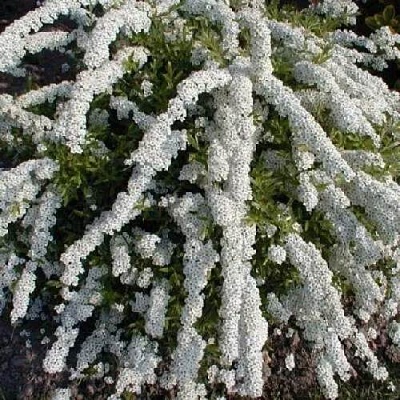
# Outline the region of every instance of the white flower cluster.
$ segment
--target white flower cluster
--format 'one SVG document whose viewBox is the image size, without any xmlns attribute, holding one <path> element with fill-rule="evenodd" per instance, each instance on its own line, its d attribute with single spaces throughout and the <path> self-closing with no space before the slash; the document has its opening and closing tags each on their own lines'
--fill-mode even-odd
<svg viewBox="0 0 400 400">
<path fill-rule="evenodd" d="M 271 57 L 272 53 L 271 44 L 271 32 L 267 22 L 262 16 L 261 12 L 257 8 L 252 10 L 243 10 L 239 12 L 239 22 L 242 28 L 246 28 L 250 30 L 251 34 L 251 63 L 249 67 L 255 80 L 255 88 L 258 84 L 262 84 L 272 73 L 272 66 Z"/>
<path fill-rule="evenodd" d="M 268 258 L 272 261 L 280 265 L 281 264 L 286 260 L 286 253 L 285 249 L 281 246 L 277 245 L 271 245 L 268 250 Z"/>
<path fill-rule="evenodd" d="M 283 117 L 287 117 L 293 133 L 293 140 L 295 144 L 305 144 L 315 156 L 318 162 L 322 162 L 324 170 L 333 177 L 341 173 L 349 180 L 354 177 L 354 172 L 341 156 L 339 151 L 332 143 L 320 125 L 315 120 L 312 115 L 303 108 L 300 102 L 296 97 L 291 89 L 283 85 L 281 81 L 273 76 L 260 87 L 259 93 L 265 97 L 269 104 L 274 105 L 279 113 Z"/>
<path fill-rule="evenodd" d="M 136 239 L 134 244 L 136 252 L 143 258 L 151 258 L 155 251 L 158 243 L 160 243 L 161 239 L 160 237 L 154 234 L 145 233 L 135 229 L 134 234 L 139 232 L 139 237 Z"/>
<path fill-rule="evenodd" d="M 377 262 L 384 257 L 379 243 L 375 242 L 364 226 L 359 222 L 354 214 L 349 208 L 350 202 L 343 191 L 336 187 L 331 182 L 320 194 L 320 198 L 319 209 L 323 211 L 328 219 L 333 223 L 333 229 L 338 241 L 338 245 L 333 250 L 330 262 L 330 266 L 333 270 L 340 271 L 352 284 L 355 291 L 357 307 L 359 307 L 356 313 L 364 320 L 368 321 L 370 317 L 377 309 L 377 305 L 383 301 L 384 296 L 369 270 L 366 267 Z M 350 243 L 355 243 L 350 250 Z"/>
<path fill-rule="evenodd" d="M 185 280 L 184 285 L 187 295 L 181 316 L 181 322 L 182 326 L 178 333 L 178 345 L 173 354 L 173 360 L 170 372 L 164 378 L 164 384 L 167 388 L 177 383 L 179 389 L 178 399 L 187 400 L 200 397 L 205 395 L 205 385 L 195 383 L 206 343 L 196 331 L 193 325 L 201 317 L 204 304 L 204 294 L 201 293 L 207 284 L 208 278 L 211 270 L 219 260 L 219 258 L 210 241 L 203 243 L 199 238 L 204 225 L 204 218 L 207 214 L 205 199 L 199 194 L 195 195 L 189 193 L 178 199 L 172 197 L 164 198 L 162 202 L 180 227 L 186 238 L 184 246 L 184 268 Z M 199 218 L 203 216 L 203 223 Z"/>
<path fill-rule="evenodd" d="M 193 15 L 202 15 L 207 17 L 211 21 L 220 23 L 222 26 L 222 33 L 223 37 L 222 46 L 229 56 L 234 56 L 238 54 L 239 42 L 238 38 L 239 32 L 239 28 L 238 24 L 235 20 L 235 14 L 227 3 L 214 0 L 190 0 L 185 2 L 183 10 Z"/>
<path fill-rule="evenodd" d="M 121 235 L 117 235 L 113 236 L 111 242 L 110 247 L 112 258 L 112 274 L 116 277 L 120 277 L 121 282 L 124 284 L 133 284 L 137 276 L 137 269 L 132 266 L 130 257 L 129 252 L 128 244 L 129 236 L 125 234 Z"/>
<path fill-rule="evenodd" d="M 139 274 L 136 283 L 140 288 L 145 288 L 149 287 L 154 274 L 151 268 L 147 267 L 146 266 Z"/>
<path fill-rule="evenodd" d="M 387 140 L 395 142 L 400 116 L 400 95 L 390 90 L 382 80 L 359 68 L 359 63 L 379 69 L 400 56 L 400 37 L 384 27 L 368 38 L 340 30 L 321 38 L 303 28 L 265 18 L 266 3 L 258 0 L 237 2 L 209 0 L 166 1 L 100 0 L 47 0 L 40 7 L 13 23 L 0 34 L 0 72 L 23 77 L 23 56 L 48 49 L 62 52 L 75 41 L 82 60 L 74 80 L 44 86 L 17 97 L 0 95 L 0 140 L 19 156 L 20 134 L 36 145 L 33 157 L 8 170 L 0 170 L 0 314 L 11 301 L 11 323 L 27 318 L 43 317 L 42 306 L 51 303 L 49 289 L 30 300 L 38 282 L 37 269 L 61 286 L 62 303 L 53 307 L 58 328 L 43 365 L 47 373 L 63 372 L 69 352 L 76 345 L 81 323 L 95 316 L 94 329 L 81 342 L 75 368 L 69 367 L 71 380 L 85 378 L 85 369 L 92 367 L 96 377 L 116 386 L 109 400 L 119 400 L 125 392 L 140 394 L 145 384 L 158 384 L 166 390 L 176 387 L 178 400 L 208 399 L 208 385 L 222 383 L 228 395 L 262 397 L 265 376 L 263 348 L 268 336 L 268 323 L 262 315 L 261 294 L 266 280 L 253 267 L 258 226 L 246 222 L 253 197 L 250 175 L 253 161 L 259 156 L 271 174 L 294 173 L 283 185 L 290 196 L 289 204 L 279 203 L 283 217 L 261 227 L 268 240 L 267 256 L 271 264 L 295 266 L 302 282 L 281 296 L 266 292 L 268 312 L 284 325 L 293 314 L 317 358 L 317 377 L 327 399 L 339 396 L 335 376 L 348 381 L 352 368 L 344 353 L 343 341 L 349 341 L 377 380 L 388 378 L 353 316 L 367 322 L 380 311 L 389 323 L 392 342 L 399 346 L 400 262 L 400 188 L 397 177 L 391 176 Z M 125 148 L 120 161 L 131 174 L 109 208 L 93 218 L 74 242 L 69 242 L 54 260 L 48 249 L 61 200 L 54 174 L 68 157 L 87 156 L 105 162 L 113 156 L 109 138 L 97 139 L 95 134 L 114 129 L 115 115 L 120 127 L 135 124 L 144 134 L 135 148 Z M 159 80 L 146 73 L 142 75 L 138 99 L 114 86 L 133 70 L 146 70 L 155 57 L 146 47 L 128 47 L 131 39 L 139 35 L 144 46 L 152 24 L 159 16 L 168 30 L 158 38 L 172 50 L 191 22 L 205 20 L 208 32 L 221 38 L 222 53 L 194 40 L 190 61 L 196 68 L 176 85 L 176 95 L 158 115 L 140 110 L 144 97 L 158 98 Z M 181 305 L 176 347 L 167 354 L 167 366 L 157 346 L 165 340 L 170 302 L 180 298 L 164 274 L 172 271 L 171 259 L 177 246 L 182 254 L 184 300 Z M 328 250 L 329 258 L 311 241 L 304 241 L 310 231 L 291 216 L 293 201 L 300 201 L 309 215 L 319 212 L 330 225 L 333 244 Z M 196 328 L 204 313 L 206 297 L 214 271 L 220 274 L 223 286 L 212 294 L 220 297 L 218 329 L 207 341 Z M 177 173 L 179 190 L 161 177 L 186 149 L 192 122 L 206 149 L 205 154 L 192 154 Z M 350 0 L 322 0 L 312 8 L 318 13 L 352 23 L 358 6 Z M 374 150 L 350 150 L 334 141 L 332 132 L 372 139 Z M 141 228 L 135 218 L 150 207 L 166 208 L 168 223 Z M 263 130 L 275 114 L 291 135 L 285 150 L 276 147 L 276 129 Z M 340 287 L 332 282 L 335 275 L 351 286 L 356 300 L 351 313 L 345 315 Z M 40 29 L 65 15 L 77 23 L 72 32 L 44 32 Z M 202 363 L 208 363 L 207 346 L 217 344 L 221 357 L 208 370 L 208 382 L 198 380 Z M 125 289 L 116 295 L 124 299 L 105 307 L 104 282 L 109 279 Z M 101 358 L 103 352 L 114 354 L 120 369 L 116 376 Z M 123 327 L 132 315 L 145 323 L 134 331 L 127 336 Z M 280 59 L 292 74 L 296 88 L 279 74 Z M 57 150 L 63 146 L 62 160 L 48 158 L 48 141 Z M 50 118 L 39 111 L 46 102 L 56 107 Z M 70 398 L 69 388 L 56 390 L 53 399 Z M 289 372 L 296 366 L 293 352 L 284 359 Z M 380 263 L 396 262 L 387 274 L 380 270 Z M 172 241 L 177 232 L 185 238 L 181 248 Z M 249 49 L 241 48 L 240 33 L 249 38 Z M 93 193 L 90 187 L 89 209 L 96 212 Z M 189 183 L 200 191 L 181 193 Z M 28 250 L 14 244 L 14 232 Z M 107 97 L 106 109 L 93 102 Z M 319 123 L 320 112 L 329 112 L 327 119 Z M 111 236 L 109 246 L 102 246 L 106 235 Z M 369 329 L 368 340 L 380 333 Z M 117 132 L 120 139 L 129 132 Z M 100 259 L 106 251 L 107 263 Z M 129 231 L 120 231 L 130 223 Z"/>
<path fill-rule="evenodd" d="M 238 385 L 238 393 L 242 396 L 258 397 L 262 394 L 264 383 L 262 372 L 263 370 L 263 360 L 262 349 L 268 337 L 268 324 L 261 314 L 261 300 L 255 279 L 247 274 L 242 290 L 242 303 L 239 324 L 239 352 L 238 365 L 236 373 L 236 381 L 241 382 Z"/>
<path fill-rule="evenodd" d="M 336 31 L 330 34 L 330 41 L 346 47 L 345 51 L 341 50 L 351 59 L 355 59 L 359 62 L 369 67 L 378 71 L 381 71 L 388 67 L 387 61 L 399 59 L 400 55 L 400 51 L 397 47 L 400 42 L 400 34 L 393 34 L 388 26 L 383 26 L 370 35 L 368 38 L 356 35 L 354 32 L 345 31 Z M 365 48 L 368 52 L 363 52 L 360 48 Z"/>
<path fill-rule="evenodd" d="M 400 323 L 393 320 L 389 328 L 389 335 L 393 342 L 396 346 L 400 347 Z"/>
<path fill-rule="evenodd" d="M 20 264 L 25 263 L 25 259 L 18 257 L 15 253 L 11 252 L 11 254 L 0 254 L 0 315 L 1 315 L 6 304 L 6 296 L 7 290 L 18 278 L 18 274 L 15 267 Z"/>
<path fill-rule="evenodd" d="M 63 53 L 63 48 L 76 39 L 76 35 L 75 32 L 70 33 L 60 31 L 62 32 L 40 32 L 33 35 L 28 36 L 27 40 L 25 44 L 25 51 L 34 54 L 39 52 L 44 49 L 55 50 L 59 50 Z"/>
<path fill-rule="evenodd" d="M 358 356 L 365 360 L 369 371 L 374 377 L 377 380 L 382 380 L 382 381 L 387 379 L 389 375 L 387 369 L 383 366 L 378 366 L 378 359 L 373 352 L 369 346 L 366 338 L 364 334 L 360 332 L 356 333 L 354 343 L 356 347 L 356 356 Z"/>
<path fill-rule="evenodd" d="M 74 344 L 79 332 L 79 328 L 69 329 L 62 326 L 59 326 L 55 332 L 56 338 L 57 336 L 57 341 L 52 345 L 51 349 L 47 352 L 46 357 L 43 363 L 44 370 L 48 373 L 56 373 L 62 371 L 65 367 L 65 363 L 70 349 Z"/>
<path fill-rule="evenodd" d="M 336 372 L 342 380 L 349 380 L 351 367 L 345 355 L 340 339 L 351 338 L 355 328 L 353 320 L 345 315 L 341 304 L 339 291 L 332 285 L 332 273 L 329 269 L 328 265 L 314 245 L 306 242 L 297 234 L 290 234 L 287 239 L 285 248 L 287 252 L 289 261 L 299 269 L 304 285 L 295 289 L 284 298 L 283 307 L 295 315 L 300 327 L 304 328 L 304 334 L 306 338 L 314 343 L 315 348 L 321 352 L 317 370 L 319 381 L 324 390 L 324 394 L 329 398 L 335 398 L 337 394 L 337 385 L 332 377 Z"/>
<path fill-rule="evenodd" d="M 68 388 L 64 389 L 56 389 L 52 395 L 51 400 L 68 400 L 70 399 L 72 394 L 70 389 Z"/>
<path fill-rule="evenodd" d="M 157 349 L 157 344 L 149 341 L 145 336 L 133 336 L 131 342 L 124 348 L 120 358 L 122 367 L 119 373 L 116 383 L 116 394 L 107 398 L 110 400 L 115 400 L 120 399 L 122 394 L 125 391 L 140 394 L 143 383 L 154 384 L 156 381 L 155 369 L 160 361 L 160 357 L 156 355 Z"/>
<path fill-rule="evenodd" d="M 349 47 L 355 45 L 359 47 L 363 47 L 372 53 L 376 53 L 377 49 L 376 45 L 375 45 L 374 41 L 369 38 L 362 36 L 358 35 L 354 32 L 350 30 L 345 29 L 341 30 L 337 30 L 329 34 L 329 37 L 332 42 L 340 44 L 344 46 Z"/>
<path fill-rule="evenodd" d="M 396 60 L 400 60 L 400 49 L 397 47 L 400 43 L 400 34 L 394 34 L 387 25 L 379 29 L 370 36 L 370 40 L 372 40 L 376 46 L 380 55 L 379 61 L 382 60 L 382 68 L 375 68 L 381 70 L 387 66 L 386 61 Z M 374 65 L 373 60 L 370 64 Z"/>
<path fill-rule="evenodd" d="M 23 100 L 21 105 L 18 100 L 14 100 L 10 95 L 2 95 L 0 98 L 0 122 L 10 129 L 6 130 L 5 137 L 6 143 L 15 144 L 15 137 L 10 133 L 11 127 L 22 128 L 22 135 L 31 136 L 33 141 L 37 146 L 38 152 L 43 147 L 42 140 L 47 137 L 53 126 L 53 121 L 44 115 L 38 115 L 32 112 L 27 111 L 22 108 L 23 104 Z M 38 99 L 33 95 L 34 99 L 28 99 L 28 101 L 35 102 L 43 102 L 39 99 L 42 99 L 41 93 L 38 92 Z M 21 140 L 19 137 L 17 143 Z M 48 95 L 51 99 L 51 94 Z"/>
<path fill-rule="evenodd" d="M 394 241 L 400 233 L 400 204 L 398 200 L 400 193 L 400 187 L 396 182 L 389 178 L 388 182 L 382 182 L 375 179 L 363 171 L 359 171 L 352 182 L 347 194 L 352 204 L 364 207 L 367 215 L 376 225 L 377 230 L 383 239 L 388 242 Z"/>
<path fill-rule="evenodd" d="M 35 272 L 37 268 L 37 262 L 28 261 L 18 281 L 14 290 L 13 299 L 13 308 L 10 315 L 11 322 L 14 323 L 19 319 L 24 317 L 27 311 L 29 304 L 29 298 L 30 294 L 34 291 L 36 278 Z"/>
<path fill-rule="evenodd" d="M 319 200 L 319 196 L 318 191 L 311 181 L 310 178 L 309 173 L 305 172 L 301 172 L 299 176 L 300 185 L 297 188 L 299 200 L 303 203 L 307 211 L 310 212 L 318 205 Z"/>
<path fill-rule="evenodd" d="M 31 203 L 36 197 L 41 187 L 41 181 L 51 179 L 54 173 L 58 168 L 57 163 L 51 159 L 45 158 L 46 159 L 33 160 L 27 161 L 8 171 L 0 171 L 0 237 L 6 235 L 8 231 L 7 226 L 11 223 L 16 221 L 25 215 Z"/>
<path fill-rule="evenodd" d="M 164 326 L 166 313 L 169 300 L 170 297 L 168 293 L 169 287 L 168 281 L 164 280 L 163 281 L 154 283 L 151 291 L 150 296 L 149 307 L 147 311 L 146 316 L 145 330 L 147 334 L 154 338 L 161 338 L 163 335 Z"/>
<path fill-rule="evenodd" d="M 198 179 L 206 176 L 207 172 L 204 166 L 204 165 L 197 161 L 193 161 L 188 164 L 185 164 L 180 171 L 179 180 L 187 180 L 192 183 L 195 183 Z"/>
<path fill-rule="evenodd" d="M 171 131 L 171 125 L 178 120 L 183 121 L 187 113 L 186 109 L 197 101 L 200 94 L 205 92 L 209 92 L 217 87 L 224 86 L 231 78 L 228 72 L 223 70 L 213 69 L 213 70 L 193 72 L 191 76 L 180 83 L 177 88 L 177 96 L 173 99 L 169 101 L 168 111 L 157 117 L 156 122 L 146 131 L 142 140 L 139 145 L 138 149 L 134 151 L 129 159 L 125 161 L 125 165 L 131 165 L 135 162 L 153 169 L 159 171 L 168 169 L 172 158 L 176 157 L 179 150 L 184 150 L 186 147 L 186 135 L 184 131 Z"/>
<path fill-rule="evenodd" d="M 285 357 L 285 365 L 288 370 L 291 371 L 295 368 L 295 360 L 294 355 L 295 354 L 291 353 L 289 355 Z"/>
<path fill-rule="evenodd" d="M 141 85 L 141 88 L 143 92 L 143 96 L 146 97 L 150 96 L 152 93 L 152 91 L 153 83 L 147 80 L 144 80 Z"/>
<path fill-rule="evenodd" d="M 118 342 L 118 337 L 119 333 L 116 326 L 123 320 L 123 307 L 117 304 L 113 304 L 109 310 L 103 310 L 99 318 L 96 322 L 96 327 L 93 332 L 89 335 L 81 345 L 79 353 L 77 355 L 76 369 L 71 369 L 70 380 L 84 378 L 84 370 L 94 363 L 101 351 L 105 351 Z"/>
<path fill-rule="evenodd" d="M 66 285 L 77 285 L 79 274 L 84 271 L 80 261 L 85 258 L 99 245 L 104 241 L 104 233 L 111 234 L 115 231 L 119 231 L 122 227 L 140 213 L 135 206 L 144 191 L 148 188 L 156 171 L 168 168 L 172 157 L 176 157 L 178 150 L 187 143 L 184 132 L 176 131 L 172 136 L 170 126 L 175 121 L 182 118 L 187 114 L 185 108 L 194 103 L 197 99 L 200 93 L 208 92 L 218 87 L 223 86 L 230 80 L 230 74 L 223 70 L 212 70 L 210 71 L 201 71 L 193 73 L 191 77 L 179 84 L 177 97 L 169 102 L 169 110 L 159 116 L 145 133 L 138 149 L 134 151 L 130 159 L 125 160 L 125 164 L 130 165 L 135 161 L 139 164 L 134 168 L 128 184 L 128 192 L 120 192 L 112 207 L 112 211 L 106 211 L 91 225 L 87 229 L 83 237 L 67 249 L 61 256 L 61 261 L 67 266 L 61 279 Z"/>
<path fill-rule="evenodd" d="M 309 169 L 313 167 L 315 161 L 315 157 L 314 154 L 308 151 L 302 150 L 295 146 L 293 146 L 292 154 L 293 160 L 296 166 L 299 171 L 304 171 Z"/>
<path fill-rule="evenodd" d="M 67 0 L 60 4 L 54 1 L 48 1 L 41 7 L 29 12 L 21 18 L 15 21 L 7 27 L 0 37 L 0 47 L 2 50 L 2 58 L 0 64 L 0 71 L 10 73 L 16 76 L 25 76 L 25 69 L 17 67 L 27 51 L 34 52 L 40 51 L 43 47 L 41 41 L 35 40 L 35 36 L 38 35 L 43 39 L 43 33 L 30 35 L 31 31 L 38 32 L 41 27 L 45 24 L 50 24 L 59 18 L 60 16 L 69 14 L 73 16 L 75 11 L 78 10 L 85 1 L 73 0 Z M 45 44 L 55 47 L 63 46 L 69 42 L 69 37 L 62 33 L 55 34 L 53 33 L 45 35 L 47 43 Z"/>
<path fill-rule="evenodd" d="M 98 355 L 108 343 L 110 339 L 109 330 L 104 323 L 103 323 L 94 330 L 91 335 L 88 336 L 85 341 L 81 346 L 80 351 L 77 357 L 77 364 L 76 371 L 71 371 L 70 379 L 74 379 L 84 377 L 83 371 L 91 365 L 95 361 Z"/>
<path fill-rule="evenodd" d="M 130 111 L 133 114 L 132 119 L 141 129 L 148 129 L 151 125 L 155 123 L 155 118 L 140 111 L 137 105 L 130 101 L 125 97 L 122 96 L 118 97 L 110 96 L 110 107 L 117 110 L 117 119 L 128 119 Z"/>
<path fill-rule="evenodd" d="M 253 86 L 249 76 L 250 72 L 245 61 L 238 57 L 231 65 L 232 81 L 228 88 L 217 92 L 215 96 L 217 107 L 215 114 L 215 123 L 207 126 L 210 143 L 208 181 L 206 188 L 206 194 L 214 221 L 223 228 L 221 259 L 222 273 L 224 280 L 222 291 L 222 304 L 219 312 L 222 322 L 219 347 L 222 353 L 221 363 L 229 368 L 233 361 L 238 361 L 236 379 L 242 383 L 235 389 L 242 395 L 261 396 L 263 386 L 262 375 L 262 355 L 261 350 L 268 334 L 267 323 L 261 315 L 260 307 L 261 303 L 256 282 L 250 275 L 250 266 L 248 261 L 254 254 L 253 244 L 255 240 L 254 226 L 248 226 L 243 220 L 246 213 L 245 201 L 252 198 L 249 178 L 250 164 L 255 146 L 255 135 L 256 129 L 250 116 L 253 105 L 252 90 Z M 216 161 L 214 148 L 224 153 L 224 165 Z M 225 181 L 224 190 L 220 190 L 213 186 L 213 181 Z M 257 62 L 262 62 L 257 54 Z M 264 37 L 260 33 L 259 41 Z M 240 154 L 239 160 L 236 154 Z"/>
<path fill-rule="evenodd" d="M 95 95 L 110 90 L 113 84 L 123 77 L 124 71 L 123 63 L 131 56 L 136 60 L 140 61 L 140 65 L 143 65 L 146 60 L 146 55 L 143 48 L 124 48 L 116 53 L 111 61 L 107 60 L 102 63 L 95 69 L 82 71 L 77 77 L 76 82 L 69 95 L 69 100 L 63 106 L 53 127 L 52 136 L 57 139 L 65 138 L 67 144 L 70 148 L 72 153 L 83 153 L 82 147 L 85 143 L 86 129 L 86 115 L 89 110 L 91 102 Z"/>
<path fill-rule="evenodd" d="M 25 108 L 41 104 L 45 102 L 53 103 L 57 97 L 69 97 L 71 91 L 73 87 L 73 82 L 69 81 L 63 81 L 56 84 L 53 83 L 42 87 L 35 90 L 30 91 L 16 98 L 16 102 L 20 107 Z"/>
<path fill-rule="evenodd" d="M 88 275 L 84 284 L 79 291 L 70 292 L 67 288 L 64 288 L 62 295 L 68 304 L 62 303 L 54 308 L 58 314 L 61 324 L 56 331 L 57 341 L 53 343 L 51 348 L 46 355 L 43 364 L 44 370 L 49 373 L 61 372 L 65 367 L 65 362 L 71 348 L 74 344 L 79 332 L 79 327 L 76 327 L 79 323 L 89 318 L 92 314 L 95 306 L 99 304 L 101 297 L 99 290 L 101 286 L 99 280 L 106 272 L 104 267 L 92 267 L 89 271 Z"/>
<path fill-rule="evenodd" d="M 325 63 L 326 67 L 335 78 L 337 82 L 349 95 L 352 101 L 363 113 L 366 118 L 373 124 L 383 124 L 387 119 L 388 115 L 398 118 L 398 102 L 400 97 L 398 93 L 389 89 L 383 81 L 354 65 L 354 59 L 346 59 L 343 48 L 335 47 L 332 55 L 332 59 Z"/>
<path fill-rule="evenodd" d="M 390 295 L 385 299 L 385 303 L 383 309 L 383 314 L 385 318 L 392 318 L 397 316 L 399 312 L 400 298 L 400 280 L 399 271 L 394 270 L 389 278 L 388 286 L 390 289 Z"/>
<path fill-rule="evenodd" d="M 132 312 L 143 314 L 145 314 L 146 313 L 149 307 L 150 303 L 150 296 L 142 293 L 143 292 L 136 292 L 135 295 L 135 301 L 131 301 L 130 306 L 131 304 Z"/>
<path fill-rule="evenodd" d="M 126 36 L 132 32 L 137 33 L 141 31 L 148 32 L 151 24 L 150 13 L 150 6 L 143 2 L 137 2 L 132 0 L 128 0 L 120 7 L 109 11 L 102 17 L 97 19 L 95 27 L 91 31 L 86 38 L 82 38 L 80 42 L 80 46 L 85 49 L 85 54 L 83 60 L 89 69 L 94 69 L 99 67 L 104 63 L 109 60 L 109 45 L 116 39 L 117 35 L 121 30 Z"/>
<path fill-rule="evenodd" d="M 358 133 L 361 135 L 370 136 L 376 146 L 380 146 L 380 139 L 372 126 L 367 120 L 360 109 L 352 105 L 351 99 L 338 85 L 329 71 L 322 67 L 307 61 L 302 61 L 295 64 L 294 76 L 299 82 L 306 83 L 310 85 L 316 85 L 320 91 L 329 97 L 325 102 L 325 106 L 331 110 L 331 117 L 338 128 L 342 131 L 352 133 Z"/>
<path fill-rule="evenodd" d="M 320 13 L 332 18 L 346 17 L 346 22 L 353 25 L 357 22 L 355 16 L 358 10 L 358 7 L 354 1 L 350 0 L 324 0 L 319 2 L 314 6 L 315 10 Z"/>
<path fill-rule="evenodd" d="M 32 232 L 30 236 L 31 248 L 27 255 L 33 260 L 42 260 L 46 254 L 48 244 L 53 238 L 49 231 L 56 223 L 55 211 L 61 207 L 61 196 L 56 192 L 56 188 L 51 185 L 50 184 L 44 194 L 40 197 L 39 204 L 30 208 L 23 219 L 22 226 L 26 228 L 32 226 Z"/>
</svg>

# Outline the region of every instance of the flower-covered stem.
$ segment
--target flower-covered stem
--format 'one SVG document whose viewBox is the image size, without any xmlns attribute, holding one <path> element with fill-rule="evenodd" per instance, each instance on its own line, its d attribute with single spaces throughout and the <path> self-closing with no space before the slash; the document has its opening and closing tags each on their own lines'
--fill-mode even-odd
<svg viewBox="0 0 400 400">
<path fill-rule="evenodd" d="M 226 85 L 230 79 L 230 74 L 223 70 L 213 70 L 209 71 L 200 71 L 193 74 L 178 86 L 178 96 L 170 101 L 169 110 L 159 116 L 151 127 L 146 130 L 138 148 L 132 154 L 131 158 L 124 162 L 129 165 L 136 163 L 127 185 L 128 192 L 120 192 L 110 211 L 105 212 L 92 224 L 88 226 L 84 236 L 73 244 L 61 255 L 60 259 L 66 266 L 65 271 L 61 279 L 65 285 L 78 285 L 78 275 L 83 272 L 82 261 L 99 245 L 103 242 L 105 233 L 110 234 L 117 232 L 127 223 L 141 213 L 136 206 L 142 194 L 149 186 L 156 172 L 168 168 L 172 158 L 177 156 L 178 150 L 185 145 L 186 137 L 182 131 L 172 136 L 170 127 L 173 122 L 184 118 L 186 114 L 186 108 L 196 102 L 200 93 L 209 92 L 218 87 Z"/>
<path fill-rule="evenodd" d="M 161 202 L 167 207 L 170 214 L 175 220 L 186 238 L 184 246 L 184 266 L 183 271 L 185 275 L 184 286 L 187 294 L 181 316 L 181 327 L 178 333 L 178 344 L 172 356 L 173 360 L 170 371 L 164 378 L 166 388 L 178 384 L 178 398 L 184 400 L 200 397 L 204 399 L 205 391 L 205 386 L 196 382 L 198 371 L 203 355 L 206 343 L 194 327 L 195 322 L 201 317 L 204 305 L 204 296 L 202 292 L 206 287 L 211 270 L 219 260 L 219 256 L 214 249 L 211 241 L 205 242 L 199 239 L 204 228 L 204 222 L 200 218 L 206 216 L 207 209 L 204 198 L 199 194 L 195 195 L 187 194 L 177 199 L 173 197 L 166 198 Z"/>
</svg>

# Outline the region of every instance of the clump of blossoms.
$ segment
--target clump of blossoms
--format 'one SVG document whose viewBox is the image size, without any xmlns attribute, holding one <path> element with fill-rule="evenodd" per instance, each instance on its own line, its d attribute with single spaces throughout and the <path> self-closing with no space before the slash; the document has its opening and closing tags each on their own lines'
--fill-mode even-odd
<svg viewBox="0 0 400 400">
<path fill-rule="evenodd" d="M 385 320 L 393 346 L 399 346 L 400 268 L 400 96 L 367 69 L 385 69 L 388 61 L 400 59 L 399 37 L 385 28 L 368 37 L 360 37 L 341 25 L 355 22 L 357 7 L 353 0 L 321 1 L 301 12 L 275 13 L 276 1 L 165 0 L 149 1 L 119 0 L 47 0 L 0 33 L 0 72 L 16 77 L 26 76 L 25 55 L 38 56 L 45 49 L 65 53 L 69 61 L 62 67 L 73 72 L 74 79 L 43 85 L 30 85 L 22 96 L 0 95 L 0 313 L 15 325 L 39 316 L 51 341 L 42 367 L 48 374 L 69 370 L 71 381 L 95 376 L 114 388 L 109 400 L 123 399 L 129 393 L 141 394 L 150 384 L 164 394 L 173 390 L 179 400 L 208 399 L 212 392 L 221 398 L 236 394 L 253 398 L 264 395 L 267 329 L 295 325 L 312 348 L 318 381 L 325 396 L 332 400 L 339 396 L 338 380 L 348 381 L 354 369 L 344 347 L 364 362 L 365 370 L 378 380 L 388 380 L 391 376 L 367 342 L 378 336 L 377 315 Z M 73 21 L 70 31 L 47 32 L 42 30 L 62 17 Z M 291 353 L 284 359 L 287 370 L 296 372 L 295 355 Z M 70 398 L 70 387 L 56 389 L 52 398 Z M 73 348 L 77 357 L 72 365 L 68 358 Z M 368 334 L 361 325 L 370 324 Z"/>
</svg>

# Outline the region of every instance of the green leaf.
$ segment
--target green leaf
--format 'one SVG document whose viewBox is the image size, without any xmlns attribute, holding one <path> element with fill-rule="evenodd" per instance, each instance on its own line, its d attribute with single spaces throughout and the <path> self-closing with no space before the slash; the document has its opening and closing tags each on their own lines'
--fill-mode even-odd
<svg viewBox="0 0 400 400">
<path fill-rule="evenodd" d="M 376 22 L 376 23 L 379 28 L 385 25 L 385 21 L 383 16 L 378 14 L 377 15 L 376 14 L 374 18 Z"/>
<path fill-rule="evenodd" d="M 374 30 L 378 29 L 379 27 L 374 17 L 372 16 L 368 17 L 365 20 L 366 25 L 371 29 Z"/>
<path fill-rule="evenodd" d="M 382 15 L 385 23 L 385 25 L 390 25 L 391 20 L 395 17 L 395 9 L 393 5 L 389 5 L 385 7 L 385 8 Z"/>
<path fill-rule="evenodd" d="M 20 213 L 20 205 L 19 203 L 15 203 L 11 205 L 10 210 L 11 215 L 15 217 Z"/>
<path fill-rule="evenodd" d="M 46 286 L 51 287 L 57 288 L 61 288 L 62 287 L 62 283 L 60 281 L 54 280 L 50 280 L 46 282 Z"/>
</svg>

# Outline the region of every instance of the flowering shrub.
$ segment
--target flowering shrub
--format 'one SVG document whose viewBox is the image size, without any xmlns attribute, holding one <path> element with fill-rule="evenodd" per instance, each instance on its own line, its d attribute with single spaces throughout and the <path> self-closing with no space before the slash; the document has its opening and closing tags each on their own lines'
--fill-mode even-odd
<svg viewBox="0 0 400 400">
<path fill-rule="evenodd" d="M 25 76 L 24 57 L 49 49 L 67 54 L 76 79 L 32 88 L 20 96 L 0 95 L 0 141 L 5 168 L 0 173 L 0 311 L 16 325 L 24 319 L 42 318 L 51 342 L 43 366 L 49 374 L 69 369 L 71 381 L 89 376 L 101 377 L 114 388 L 113 400 L 130 393 L 141 393 L 145 384 L 176 391 L 179 400 L 236 394 L 253 397 L 263 395 L 263 362 L 269 324 L 285 326 L 291 317 L 316 356 L 318 381 L 327 399 L 338 397 L 338 379 L 349 380 L 353 368 L 344 351 L 345 340 L 355 356 L 362 359 L 375 380 L 390 380 L 390 376 L 368 344 L 369 337 L 360 322 L 374 330 L 374 314 L 386 318 L 394 345 L 400 345 L 399 303 L 400 299 L 400 97 L 367 69 L 385 69 L 388 60 L 399 58 L 400 37 L 383 27 L 369 37 L 360 37 L 339 26 L 353 23 L 358 7 L 350 0 L 321 1 L 302 12 L 281 11 L 276 2 L 195 0 L 178 1 L 88 0 L 47 0 L 38 8 L 8 26 L 0 36 L 0 71 L 18 77 Z M 42 29 L 65 16 L 75 25 L 71 31 L 48 32 Z M 58 388 L 53 397 L 61 400 L 70 396 L 69 388 Z M 296 369 L 293 353 L 285 360 L 288 369 Z M 352 310 L 344 310 L 344 300 L 352 298 Z M 73 349 L 76 355 L 72 364 L 68 358 Z"/>
</svg>

